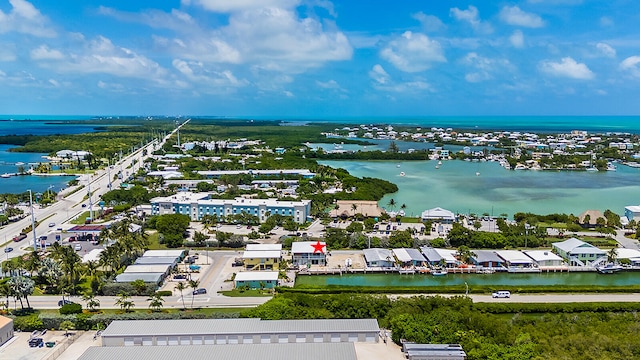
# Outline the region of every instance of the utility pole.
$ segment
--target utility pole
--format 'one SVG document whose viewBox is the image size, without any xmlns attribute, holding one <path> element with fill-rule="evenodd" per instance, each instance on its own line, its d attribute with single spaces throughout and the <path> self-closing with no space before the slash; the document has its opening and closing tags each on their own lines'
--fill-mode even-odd
<svg viewBox="0 0 640 360">
<path fill-rule="evenodd" d="M 93 203 L 92 202 L 91 186 L 91 180 L 89 177 L 88 188 L 89 199 L 89 203 L 90 217 L 92 223 L 93 221 L 93 211 L 92 207 Z"/>
<path fill-rule="evenodd" d="M 31 217 L 32 222 L 33 242 L 33 247 L 34 251 L 37 251 L 37 238 L 35 224 L 35 220 L 33 207 L 32 196 L 32 192 L 29 188 L 30 199 L 30 203 Z"/>
</svg>

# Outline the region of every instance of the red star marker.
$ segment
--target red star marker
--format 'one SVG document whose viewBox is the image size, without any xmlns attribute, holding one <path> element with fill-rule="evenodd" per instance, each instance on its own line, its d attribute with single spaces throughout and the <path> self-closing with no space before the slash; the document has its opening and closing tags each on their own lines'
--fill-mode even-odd
<svg viewBox="0 0 640 360">
<path fill-rule="evenodd" d="M 314 253 L 318 252 L 323 253 L 323 248 L 326 247 L 326 244 L 323 244 L 319 241 L 315 244 L 310 245 L 314 248 L 313 254 Z"/>
</svg>

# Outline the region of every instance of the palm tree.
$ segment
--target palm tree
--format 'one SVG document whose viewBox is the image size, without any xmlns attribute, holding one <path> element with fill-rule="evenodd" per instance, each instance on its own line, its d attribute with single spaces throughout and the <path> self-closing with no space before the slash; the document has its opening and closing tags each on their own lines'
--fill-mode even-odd
<svg viewBox="0 0 640 360">
<path fill-rule="evenodd" d="M 607 261 L 610 263 L 614 263 L 617 261 L 618 253 L 616 247 L 612 248 L 607 252 Z"/>
<path fill-rule="evenodd" d="M 393 210 L 396 206 L 397 204 L 396 202 L 392 197 L 387 204 L 388 207 Z"/>
<path fill-rule="evenodd" d="M 469 264 L 472 258 L 476 256 L 477 255 L 468 248 L 468 247 L 463 245 L 458 248 L 457 254 L 460 259 L 461 263 Z"/>
<path fill-rule="evenodd" d="M 12 293 L 21 303 L 21 308 L 24 309 L 22 299 L 24 298 L 26 300 L 28 308 L 31 308 L 29 303 L 28 296 L 33 294 L 35 285 L 35 283 L 32 279 L 22 276 L 15 276 L 10 279 L 8 283 Z"/>
<path fill-rule="evenodd" d="M 86 305 L 89 310 L 93 312 L 94 311 L 100 306 L 100 300 L 93 295 L 93 293 L 87 292 L 82 296 L 82 300 L 86 302 Z"/>
<path fill-rule="evenodd" d="M 121 292 L 118 296 L 118 297 L 115 303 L 117 305 L 121 308 L 122 311 L 126 312 L 130 312 L 131 310 L 134 306 L 134 302 L 130 300 L 130 296 L 123 292 Z"/>
<path fill-rule="evenodd" d="M 198 280 L 189 280 L 189 287 L 193 289 L 195 291 L 198 287 L 200 283 L 200 281 Z M 192 299 L 191 306 L 193 310 L 193 304 L 195 293 L 192 293 Z"/>
<path fill-rule="evenodd" d="M 179 291 L 182 300 L 183 306 L 183 310 L 186 309 L 186 304 L 185 306 L 183 292 L 186 288 L 185 284 L 182 282 L 178 282 L 178 284 L 176 284 L 175 289 Z"/>
<path fill-rule="evenodd" d="M 156 293 L 155 292 L 152 296 L 147 299 L 148 302 L 149 300 L 149 308 L 154 312 L 159 312 L 163 305 L 164 300 L 160 294 Z"/>
<path fill-rule="evenodd" d="M 357 210 L 358 207 L 356 203 L 352 203 L 351 208 L 353 210 L 353 214 L 355 217 Z"/>
</svg>

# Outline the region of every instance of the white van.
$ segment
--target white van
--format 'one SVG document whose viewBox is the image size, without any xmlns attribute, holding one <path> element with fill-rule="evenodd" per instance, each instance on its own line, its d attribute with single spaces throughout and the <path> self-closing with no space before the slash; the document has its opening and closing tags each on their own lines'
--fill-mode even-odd
<svg viewBox="0 0 640 360">
<path fill-rule="evenodd" d="M 510 298 L 510 292 L 508 291 L 499 291 L 492 293 L 492 298 Z"/>
</svg>

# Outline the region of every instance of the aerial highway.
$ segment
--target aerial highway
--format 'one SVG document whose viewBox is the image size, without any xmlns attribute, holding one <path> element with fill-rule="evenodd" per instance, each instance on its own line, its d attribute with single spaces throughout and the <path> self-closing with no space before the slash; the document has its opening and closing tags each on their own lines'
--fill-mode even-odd
<svg viewBox="0 0 640 360">
<path fill-rule="evenodd" d="M 15 250 L 5 254 L 6 258 L 20 256 L 33 250 L 34 240 L 41 236 L 59 228 L 69 229 L 68 221 L 87 211 L 97 211 L 101 195 L 109 191 L 109 183 L 112 189 L 119 187 L 124 179 L 136 172 L 146 159 L 156 150 L 162 147 L 167 140 L 181 127 L 190 120 L 187 120 L 159 141 L 153 140 L 121 159 L 109 168 L 101 169 L 82 177 L 78 186 L 83 187 L 79 190 L 74 192 L 77 187 L 72 187 L 64 190 L 59 194 L 56 202 L 44 208 L 34 207 L 33 214 L 38 223 L 35 230 L 28 233 L 26 238 L 18 242 L 9 241 L 30 225 L 32 221 L 31 213 L 21 220 L 7 225 L 0 230 L 0 240 L 4 242 L 6 238 L 9 242 L 2 247 L 11 247 Z M 121 169 L 123 173 L 121 180 L 116 176 Z M 109 177 L 116 178 L 109 182 Z M 48 224 L 55 224 L 51 228 Z M 85 197 L 90 194 L 90 199 Z"/>
</svg>

